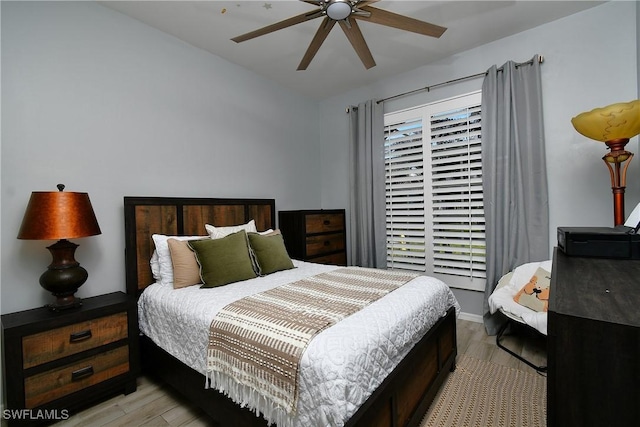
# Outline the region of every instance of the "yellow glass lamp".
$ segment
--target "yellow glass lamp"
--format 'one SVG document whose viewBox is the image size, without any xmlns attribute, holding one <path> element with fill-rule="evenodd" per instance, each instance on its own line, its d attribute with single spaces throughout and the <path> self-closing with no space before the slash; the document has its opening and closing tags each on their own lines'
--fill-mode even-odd
<svg viewBox="0 0 640 427">
<path fill-rule="evenodd" d="M 624 223 L 624 196 L 626 184 L 626 172 L 633 156 L 631 152 L 625 150 L 626 145 L 632 137 L 640 134 L 640 100 L 635 100 L 630 102 L 614 104 L 579 114 L 571 120 L 574 127 L 579 133 L 589 138 L 603 142 L 611 149 L 603 158 L 609 170 L 610 174 L 614 205 L 614 225 L 620 225 Z"/>
</svg>

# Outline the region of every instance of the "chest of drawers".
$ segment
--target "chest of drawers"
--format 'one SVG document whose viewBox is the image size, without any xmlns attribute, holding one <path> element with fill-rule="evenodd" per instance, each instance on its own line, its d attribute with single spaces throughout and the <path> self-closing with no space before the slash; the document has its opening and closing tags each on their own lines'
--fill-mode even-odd
<svg viewBox="0 0 640 427">
<path fill-rule="evenodd" d="M 640 395 L 638 391 L 640 377 L 640 260 L 571 257 L 556 248 L 554 255 L 551 289 L 548 315 L 548 345 L 547 426 L 552 427 L 578 426 L 583 427 L 622 427 L 637 425 L 640 414 Z"/>
<path fill-rule="evenodd" d="M 109 395 L 121 392 L 127 394 L 136 390 L 136 379 L 139 369 L 139 358 L 137 332 L 137 312 L 134 300 L 120 291 L 110 294 L 84 299 L 81 308 L 55 313 L 43 308 L 2 315 L 3 347 L 5 363 L 5 393 L 8 409 L 17 415 L 10 418 L 9 423 L 13 425 L 31 425 L 63 419 L 73 412 Z M 41 417 L 44 412 L 48 417 Z"/>
<path fill-rule="evenodd" d="M 279 227 L 282 233 L 289 255 L 293 258 L 323 264 L 346 265 L 346 244 L 345 210 L 315 210 L 279 211 Z"/>
</svg>

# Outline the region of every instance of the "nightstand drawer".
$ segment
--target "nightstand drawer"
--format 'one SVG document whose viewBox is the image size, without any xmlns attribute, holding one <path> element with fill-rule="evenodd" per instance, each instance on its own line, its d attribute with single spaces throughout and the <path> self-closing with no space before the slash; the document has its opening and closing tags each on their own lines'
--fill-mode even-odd
<svg viewBox="0 0 640 427">
<path fill-rule="evenodd" d="M 125 373 L 129 372 L 129 347 L 125 345 L 110 351 L 58 368 L 25 378 L 25 408 L 32 408 L 51 401 Z"/>
<path fill-rule="evenodd" d="M 306 216 L 306 222 L 305 229 L 307 234 L 323 233 L 328 232 L 340 231 L 344 230 L 345 225 L 344 222 L 344 215 L 339 215 L 328 213 L 322 213 L 320 214 L 310 214 Z"/>
<path fill-rule="evenodd" d="M 23 353 L 23 365 L 25 369 L 58 359 L 90 349 L 123 339 L 128 337 L 127 312 L 121 312 L 110 316 L 102 317 L 55 329 L 23 337 L 22 341 Z"/>
<path fill-rule="evenodd" d="M 337 233 L 328 235 L 308 236 L 306 239 L 306 253 L 308 257 L 336 251 L 344 250 L 344 242 L 345 238 L 343 233 Z"/>
</svg>

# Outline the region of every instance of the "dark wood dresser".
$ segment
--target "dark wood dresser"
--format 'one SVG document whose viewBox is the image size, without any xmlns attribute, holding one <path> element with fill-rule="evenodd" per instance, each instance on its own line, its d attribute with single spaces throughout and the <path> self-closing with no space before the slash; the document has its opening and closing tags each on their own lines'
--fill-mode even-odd
<svg viewBox="0 0 640 427">
<path fill-rule="evenodd" d="M 637 425 L 640 415 L 640 260 L 631 260 L 569 257 L 557 248 L 554 253 L 552 279 L 548 320 L 548 400 L 547 423 L 548 427 L 582 426 L 609 427 Z"/>
<path fill-rule="evenodd" d="M 279 227 L 282 233 L 288 253 L 292 258 L 317 263 L 339 265 L 346 265 L 346 244 L 345 209 L 337 210 L 313 210 L 279 211 Z"/>
<path fill-rule="evenodd" d="M 81 307 L 55 313 L 44 307 L 2 315 L 2 326 L 7 409 L 16 416 L 9 417 L 9 425 L 31 425 L 60 421 L 72 413 L 108 396 L 123 392 L 127 394 L 136 390 L 136 380 L 139 370 L 139 357 L 137 327 L 137 308 L 134 299 L 121 292 L 114 293 L 83 299 Z"/>
</svg>

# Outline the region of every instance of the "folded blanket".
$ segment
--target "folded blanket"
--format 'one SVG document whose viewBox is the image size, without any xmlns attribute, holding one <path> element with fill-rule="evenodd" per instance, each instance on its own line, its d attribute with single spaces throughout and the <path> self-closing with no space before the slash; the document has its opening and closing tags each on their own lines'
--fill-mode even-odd
<svg viewBox="0 0 640 427">
<path fill-rule="evenodd" d="M 207 361 L 207 375 L 212 385 L 228 394 L 233 400 L 259 409 L 266 400 L 283 407 L 287 413 L 295 412 L 298 386 L 298 372 L 300 359 L 311 339 L 321 331 L 370 304 L 418 276 L 411 273 L 353 267 L 347 267 L 316 275 L 263 292 L 248 296 L 228 305 L 218 313 L 211 324 Z"/>
</svg>

